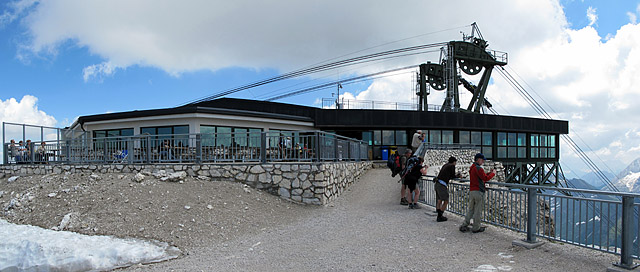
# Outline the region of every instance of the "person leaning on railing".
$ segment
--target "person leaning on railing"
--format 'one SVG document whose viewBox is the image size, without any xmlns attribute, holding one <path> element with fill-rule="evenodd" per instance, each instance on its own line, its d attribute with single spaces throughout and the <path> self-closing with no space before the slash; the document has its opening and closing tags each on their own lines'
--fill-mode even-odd
<svg viewBox="0 0 640 272">
<path fill-rule="evenodd" d="M 497 172 L 493 168 L 490 174 L 486 174 L 481 166 L 485 163 L 485 158 L 483 154 L 479 153 L 475 155 L 473 164 L 470 168 L 470 187 L 468 209 L 467 214 L 463 223 L 459 229 L 461 232 L 465 232 L 469 231 L 470 220 L 473 218 L 473 225 L 471 229 L 473 233 L 483 232 L 486 228 L 481 226 L 481 217 L 484 204 L 484 192 L 486 191 L 485 182 L 493 178 Z"/>
<path fill-rule="evenodd" d="M 462 174 L 456 173 L 456 167 L 457 159 L 452 156 L 448 159 L 448 163 L 443 166 L 440 170 L 437 176 L 435 181 L 434 188 L 436 195 L 437 202 L 436 203 L 436 210 L 438 214 L 437 218 L 437 222 L 443 222 L 449 219 L 443 215 L 445 211 L 449 201 L 448 184 L 450 180 L 456 178 L 460 178 Z"/>
<path fill-rule="evenodd" d="M 14 158 L 14 161 L 19 161 L 19 155 L 18 148 L 14 139 L 13 138 L 10 142 L 9 149 L 9 155 Z"/>
<path fill-rule="evenodd" d="M 38 162 L 45 163 L 47 162 L 46 147 L 46 143 L 44 142 L 42 142 L 36 151 L 35 157 L 36 155 L 36 161 Z"/>
</svg>

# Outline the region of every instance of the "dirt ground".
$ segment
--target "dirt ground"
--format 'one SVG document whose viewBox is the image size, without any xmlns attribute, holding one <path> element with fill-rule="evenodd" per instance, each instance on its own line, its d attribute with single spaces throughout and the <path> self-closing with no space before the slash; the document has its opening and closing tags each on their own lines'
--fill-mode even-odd
<svg viewBox="0 0 640 272">
<path fill-rule="evenodd" d="M 189 177 L 180 182 L 165 182 L 148 175 L 140 184 L 133 180 L 133 174 L 124 175 L 112 174 L 53 174 L 22 177 L 8 183 L 8 177 L 0 181 L 0 216 L 12 223 L 34 225 L 49 229 L 58 228 L 65 215 L 69 214 L 70 221 L 65 230 L 92 235 L 110 235 L 118 237 L 131 237 L 163 241 L 178 247 L 187 255 L 192 248 L 222 243 L 244 235 L 261 233 L 272 227 L 284 224 L 289 224 L 319 207 L 299 205 L 281 199 L 268 193 L 250 188 L 238 183 L 219 181 L 202 180 Z"/>
</svg>

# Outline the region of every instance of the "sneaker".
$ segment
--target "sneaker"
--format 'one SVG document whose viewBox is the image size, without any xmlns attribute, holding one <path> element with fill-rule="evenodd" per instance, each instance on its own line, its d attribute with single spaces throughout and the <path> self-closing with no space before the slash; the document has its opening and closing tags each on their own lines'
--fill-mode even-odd
<svg viewBox="0 0 640 272">
<path fill-rule="evenodd" d="M 413 206 L 414 208 L 412 209 L 421 209 L 421 207 L 416 203 L 414 203 Z"/>
<path fill-rule="evenodd" d="M 477 230 L 472 231 L 472 233 L 477 233 L 484 232 L 486 229 L 486 227 L 481 227 Z"/>
<path fill-rule="evenodd" d="M 448 218 L 443 216 L 439 217 L 438 217 L 436 221 L 439 222 L 443 222 L 448 220 Z"/>
<path fill-rule="evenodd" d="M 468 232 L 470 229 L 466 226 L 462 226 L 458 229 L 462 232 Z"/>
<path fill-rule="evenodd" d="M 413 204 L 409 203 L 408 205 L 408 209 L 414 209 L 414 208 Z"/>
<path fill-rule="evenodd" d="M 407 205 L 409 204 L 406 198 L 401 198 L 400 205 Z"/>
</svg>

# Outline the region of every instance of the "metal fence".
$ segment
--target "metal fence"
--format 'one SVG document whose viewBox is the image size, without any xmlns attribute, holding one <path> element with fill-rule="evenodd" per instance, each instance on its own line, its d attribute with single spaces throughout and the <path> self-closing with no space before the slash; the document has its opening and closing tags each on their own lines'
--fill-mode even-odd
<svg viewBox="0 0 640 272">
<path fill-rule="evenodd" d="M 383 101 L 359 100 L 345 99 L 340 99 L 339 104 L 335 98 L 323 98 L 322 103 L 322 108 L 327 109 L 360 109 L 383 110 L 408 110 L 415 111 L 418 109 L 418 105 L 414 103 L 389 102 Z M 441 107 L 442 106 L 438 105 L 428 104 L 426 110 L 431 111 L 440 111 Z"/>
<path fill-rule="evenodd" d="M 640 210 L 640 194 L 562 188 L 488 182 L 499 187 L 488 187 L 485 196 L 485 205 L 482 218 L 483 222 L 519 232 L 527 233 L 527 242 L 535 242 L 536 236 L 569 244 L 620 255 L 622 260 L 616 265 L 628 268 L 634 267 L 633 259 L 640 259 L 640 245 L 638 239 L 640 235 L 640 222 L 638 214 Z M 450 183 L 448 187 L 450 194 L 448 212 L 464 216 L 467 212 L 469 184 Z M 420 185 L 423 192 L 421 202 L 431 206 L 436 205 L 436 197 L 433 187 L 433 177 L 424 177 Z M 533 213 L 537 216 L 528 216 Z"/>
<path fill-rule="evenodd" d="M 347 160 L 368 160 L 368 145 L 362 141 L 320 131 L 291 131 L 287 132 L 246 132 L 203 134 L 179 134 L 124 136 L 87 139 L 83 138 L 70 140 L 32 142 L 23 146 L 4 143 L 4 163 L 68 163 L 72 164 L 85 163 L 195 163 L 240 162 L 334 161 Z"/>
</svg>

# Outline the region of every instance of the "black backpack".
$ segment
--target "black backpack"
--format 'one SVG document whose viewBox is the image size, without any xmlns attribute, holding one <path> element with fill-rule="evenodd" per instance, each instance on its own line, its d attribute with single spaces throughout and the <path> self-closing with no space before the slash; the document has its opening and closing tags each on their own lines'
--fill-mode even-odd
<svg viewBox="0 0 640 272">
<path fill-rule="evenodd" d="M 391 169 L 393 172 L 395 169 L 395 163 L 397 156 L 397 154 L 393 154 L 388 158 L 387 163 L 387 167 Z"/>
</svg>

